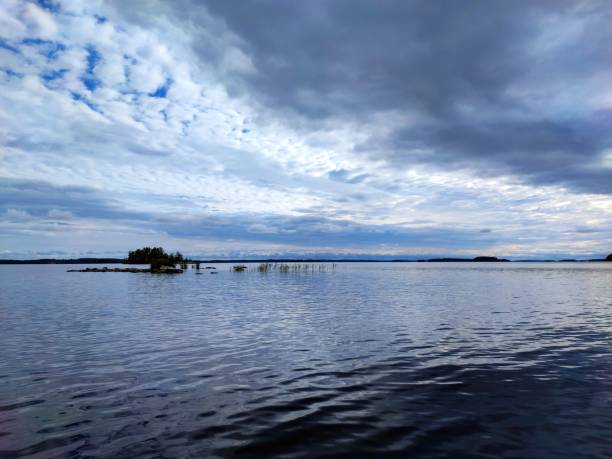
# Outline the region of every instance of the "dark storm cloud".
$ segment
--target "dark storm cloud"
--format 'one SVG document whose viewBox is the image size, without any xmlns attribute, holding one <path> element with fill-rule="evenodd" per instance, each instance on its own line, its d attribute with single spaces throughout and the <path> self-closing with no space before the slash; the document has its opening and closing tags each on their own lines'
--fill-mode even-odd
<svg viewBox="0 0 612 459">
<path fill-rule="evenodd" d="M 292 115 L 295 125 L 316 130 L 318 121 L 348 120 L 367 124 L 373 115 L 392 112 L 406 115 L 411 125 L 394 129 L 382 139 L 374 137 L 356 150 L 387 162 L 395 168 L 424 163 L 444 168 L 470 168 L 482 176 L 514 174 L 534 184 L 562 184 L 581 191 L 612 193 L 612 172 L 601 164 L 603 152 L 612 145 L 610 130 L 612 117 L 609 111 L 595 109 L 584 100 L 585 92 L 596 99 L 608 74 L 612 60 L 611 4 L 606 1 L 523 0 L 510 2 L 470 1 L 367 1 L 345 0 L 293 2 L 262 0 L 236 3 L 223 0 L 185 1 L 174 10 L 162 6 L 164 14 L 189 25 L 194 49 L 204 62 L 217 62 L 219 57 L 198 34 L 206 11 L 223 21 L 241 40 L 239 45 L 251 59 L 256 70 L 250 74 L 228 75 L 226 83 L 233 93 L 248 93 L 284 116 Z M 131 15 L 143 18 L 147 7 L 131 7 Z M 561 96 L 569 100 L 562 109 L 553 105 Z"/>
<path fill-rule="evenodd" d="M 571 121 L 539 120 L 522 120 L 518 119 L 485 121 L 473 124 L 454 117 L 432 125 L 395 130 L 389 137 L 378 139 L 374 138 L 356 148 L 373 156 L 383 147 L 386 159 L 396 167 L 412 160 L 435 165 L 442 164 L 449 168 L 477 168 L 484 177 L 506 174 L 515 174 L 540 184 L 566 184 L 581 190 L 599 193 L 612 193 L 612 170 L 596 164 L 601 153 L 612 146 L 612 137 L 609 132 L 612 125 L 612 115 L 602 113 L 592 115 L 588 121 L 581 119 Z"/>
<path fill-rule="evenodd" d="M 287 107 L 312 117 L 347 115 L 349 110 L 370 111 L 385 109 L 406 109 L 408 102 L 418 109 L 436 113 L 451 110 L 454 103 L 474 97 L 494 100 L 500 97 L 499 90 L 522 71 L 520 49 L 529 35 L 532 22 L 527 12 L 522 12 L 527 4 L 513 6 L 509 3 L 474 2 L 386 1 L 382 2 L 356 1 L 285 2 L 265 1 L 244 2 L 239 9 L 227 2 L 211 0 L 204 3 L 212 13 L 224 18 L 231 29 L 244 39 L 244 48 L 253 59 L 258 71 L 249 79 L 249 84 L 263 94 L 270 104 Z"/>
</svg>

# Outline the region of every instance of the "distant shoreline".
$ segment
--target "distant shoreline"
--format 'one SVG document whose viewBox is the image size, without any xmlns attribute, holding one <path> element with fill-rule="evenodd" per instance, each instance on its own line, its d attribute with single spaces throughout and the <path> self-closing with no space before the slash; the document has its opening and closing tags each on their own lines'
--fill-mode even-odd
<svg viewBox="0 0 612 459">
<path fill-rule="evenodd" d="M 212 264 L 227 263 L 341 263 L 357 262 L 380 263 L 388 262 L 395 263 L 430 263 L 434 262 L 451 263 L 481 263 L 485 262 L 502 263 L 573 263 L 596 262 L 605 262 L 605 259 L 590 259 L 584 260 L 572 259 L 552 260 L 548 259 L 536 260 L 519 260 L 497 259 L 493 257 L 477 257 L 475 258 L 448 258 L 416 259 L 393 259 L 389 260 L 363 259 L 288 259 L 284 258 L 274 259 L 225 259 L 189 260 L 188 263 L 208 263 Z M 26 260 L 0 259 L 0 265 L 49 264 L 127 264 L 123 258 L 79 258 L 75 259 L 38 259 Z"/>
</svg>

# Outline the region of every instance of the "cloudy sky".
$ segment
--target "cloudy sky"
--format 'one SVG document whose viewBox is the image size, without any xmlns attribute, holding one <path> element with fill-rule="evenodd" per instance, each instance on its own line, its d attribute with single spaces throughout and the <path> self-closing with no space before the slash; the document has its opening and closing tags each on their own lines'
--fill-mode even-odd
<svg viewBox="0 0 612 459">
<path fill-rule="evenodd" d="M 436 0 L 408 1 L 311 0 L 307 2 L 199 0 L 40 1 L 4 0 L 0 3 L 0 258 L 124 255 L 128 249 L 153 244 L 195 256 L 213 257 L 266 256 L 358 256 L 497 255 L 517 258 L 598 256 L 612 252 L 612 4 L 608 1 L 520 0 L 509 2 Z"/>
</svg>

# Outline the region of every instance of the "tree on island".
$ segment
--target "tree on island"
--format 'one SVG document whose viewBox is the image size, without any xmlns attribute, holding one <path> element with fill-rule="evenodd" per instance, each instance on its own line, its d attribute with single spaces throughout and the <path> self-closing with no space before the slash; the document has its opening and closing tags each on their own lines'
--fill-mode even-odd
<svg viewBox="0 0 612 459">
<path fill-rule="evenodd" d="M 166 253 L 162 247 L 143 247 L 145 248 L 135 250 L 129 252 L 128 257 L 125 262 L 128 264 L 151 264 L 167 266 L 173 265 L 184 260 L 183 256 L 178 250 L 175 254 L 169 253 L 171 254 Z"/>
<path fill-rule="evenodd" d="M 611 254 L 607 256 L 606 261 L 612 261 L 612 254 Z"/>
</svg>

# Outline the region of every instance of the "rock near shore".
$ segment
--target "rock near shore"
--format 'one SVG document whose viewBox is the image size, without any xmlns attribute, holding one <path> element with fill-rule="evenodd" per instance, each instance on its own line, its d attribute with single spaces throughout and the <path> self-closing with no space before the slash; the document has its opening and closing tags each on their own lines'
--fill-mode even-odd
<svg viewBox="0 0 612 459">
<path fill-rule="evenodd" d="M 99 273 L 118 272 L 141 273 L 168 274 L 175 274 L 182 273 L 184 270 L 171 267 L 162 267 L 158 269 L 151 269 L 129 268 L 112 268 L 104 267 L 102 268 L 94 268 L 76 269 L 66 271 L 68 272 L 94 272 Z"/>
</svg>

